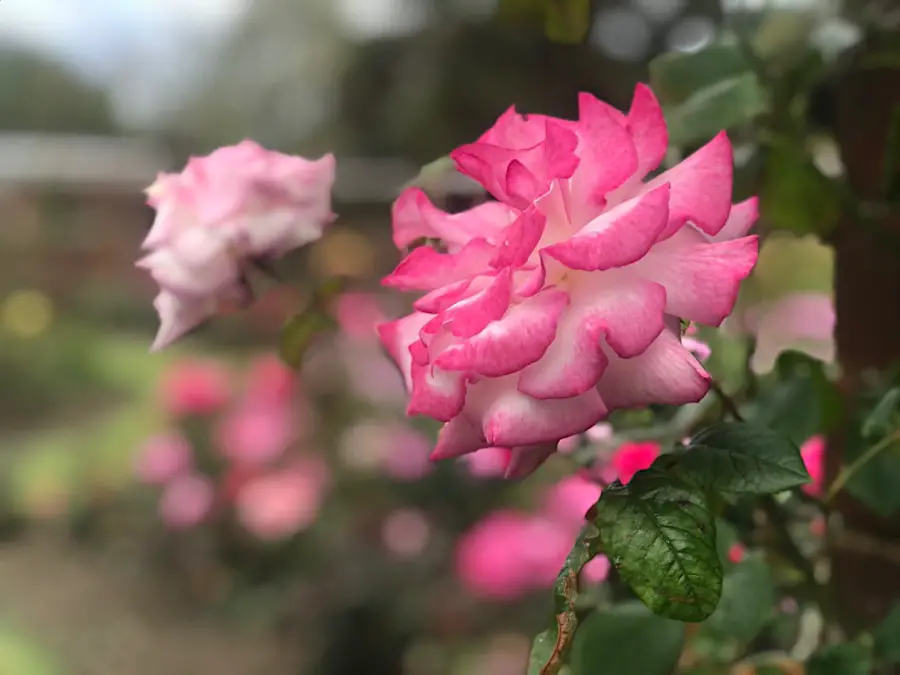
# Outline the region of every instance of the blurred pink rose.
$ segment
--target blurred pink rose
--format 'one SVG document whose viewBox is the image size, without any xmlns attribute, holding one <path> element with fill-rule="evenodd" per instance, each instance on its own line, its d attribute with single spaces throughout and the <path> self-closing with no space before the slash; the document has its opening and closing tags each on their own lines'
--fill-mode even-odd
<svg viewBox="0 0 900 675">
<path fill-rule="evenodd" d="M 433 467 L 429 460 L 430 441 L 424 435 L 400 422 L 387 422 L 376 420 L 364 420 L 348 428 L 340 439 L 340 451 L 345 463 L 358 470 L 381 472 L 397 480 L 410 481 L 418 480 L 431 471 Z"/>
<path fill-rule="evenodd" d="M 351 342 L 342 341 L 338 342 L 350 389 L 363 400 L 373 403 L 381 407 L 399 405 L 406 399 L 402 378 L 396 367 L 377 344 L 355 344 Z"/>
<path fill-rule="evenodd" d="M 264 464 L 272 462 L 283 454 L 297 438 L 297 426 L 295 422 L 293 409 L 285 403 L 266 406 L 244 404 L 231 411 L 218 425 L 215 434 L 217 444 L 224 456 L 236 462 L 251 464 Z"/>
<path fill-rule="evenodd" d="M 382 525 L 382 541 L 386 549 L 397 558 L 402 559 L 414 558 L 420 555 L 425 549 L 430 539 L 431 527 L 427 518 L 423 513 L 415 509 L 404 508 L 396 510 L 389 514 Z"/>
<path fill-rule="evenodd" d="M 297 378 L 294 372 L 274 354 L 267 354 L 256 358 L 252 361 L 247 372 L 244 393 L 245 399 L 259 404 L 283 404 L 291 400 L 297 389 Z"/>
<path fill-rule="evenodd" d="M 649 468 L 661 452 L 661 446 L 654 442 L 641 442 L 639 443 L 623 443 L 613 454 L 608 465 L 601 470 L 604 480 L 611 482 L 617 479 L 626 485 L 632 478 L 636 472 Z"/>
<path fill-rule="evenodd" d="M 192 360 L 176 363 L 165 372 L 160 387 L 163 408 L 171 415 L 177 417 L 192 415 L 209 415 L 215 413 L 229 401 L 232 393 L 231 375 L 225 366 L 213 360 Z"/>
<path fill-rule="evenodd" d="M 801 454 L 806 468 L 811 478 L 811 482 L 803 486 L 803 490 L 808 494 L 815 496 L 820 496 L 823 490 L 824 474 L 824 462 L 826 446 L 824 437 L 820 436 L 814 436 L 807 440 L 801 447 Z"/>
<path fill-rule="evenodd" d="M 602 422 L 595 425 L 586 431 L 585 435 L 590 442 L 596 443 L 608 441 L 612 439 L 614 434 L 613 426 L 610 423 Z"/>
<path fill-rule="evenodd" d="M 737 564 L 744 560 L 746 553 L 745 547 L 739 543 L 735 543 L 729 548 L 727 556 L 729 561 L 734 564 Z"/>
<path fill-rule="evenodd" d="M 367 293 L 345 293 L 337 300 L 335 313 L 337 320 L 343 332 L 353 339 L 363 342 L 377 342 L 378 336 L 375 326 L 385 318 L 376 295 Z"/>
<path fill-rule="evenodd" d="M 332 221 L 331 190 L 334 178 L 334 159 L 330 154 L 314 161 L 270 151 L 249 140 L 219 149 L 206 157 L 192 158 L 180 174 L 161 174 L 147 192 L 149 205 L 157 209 L 156 219 L 142 246 L 147 253 L 136 265 L 147 270 L 161 288 L 154 304 L 160 316 L 161 325 L 152 349 L 162 349 L 216 313 L 223 301 L 245 307 L 253 301 L 245 273 L 254 260 L 279 258 L 291 250 L 320 238 L 326 225 Z"/>
<path fill-rule="evenodd" d="M 496 478 L 504 476 L 508 467 L 512 452 L 506 448 L 490 447 L 463 456 L 461 460 L 466 466 L 470 474 L 478 478 Z"/>
<path fill-rule="evenodd" d="M 459 579 L 469 592 L 478 597 L 495 600 L 505 601 L 517 599 L 530 590 L 533 579 L 533 572 L 523 559 L 524 549 L 523 540 L 530 528 L 530 519 L 528 515 L 512 511 L 497 511 L 484 518 L 458 540 L 456 555 L 456 569 Z"/>
<path fill-rule="evenodd" d="M 557 575 L 572 545 L 571 532 L 555 521 L 514 511 L 497 511 L 490 514 L 463 535 L 457 543 L 457 575 L 469 592 L 478 597 L 501 601 L 513 600 L 534 589 L 550 587 Z"/>
<path fill-rule="evenodd" d="M 183 435 L 174 432 L 170 432 L 154 436 L 147 440 L 139 450 L 136 461 L 136 475 L 141 482 L 151 485 L 163 485 L 189 470 L 192 466 L 193 455 L 191 445 Z"/>
<path fill-rule="evenodd" d="M 203 476 L 189 473 L 178 476 L 168 483 L 160 498 L 159 507 L 159 513 L 162 520 L 171 530 L 184 530 L 191 529 L 202 523 L 211 512 L 215 497 L 215 489 L 210 480 Z"/>
<path fill-rule="evenodd" d="M 275 541 L 285 539 L 309 527 L 315 520 L 320 510 L 330 477 L 327 466 L 317 458 L 306 458 L 291 467 L 252 479 L 243 485 L 237 494 L 235 506 L 238 520 L 248 532 L 263 541 Z"/>
<path fill-rule="evenodd" d="M 477 656 L 474 663 L 467 669 L 464 675 L 520 675 L 527 670 L 529 653 L 531 646 L 531 640 L 523 635 L 512 634 L 494 636 Z"/>
<path fill-rule="evenodd" d="M 580 446 L 582 439 L 582 434 L 571 435 L 560 440 L 557 445 L 557 451 L 562 454 L 568 454 L 574 451 Z"/>
<path fill-rule="evenodd" d="M 608 558 L 604 555 L 599 555 L 588 562 L 584 567 L 582 571 L 582 575 L 586 582 L 590 584 L 599 584 L 605 582 L 609 575 L 611 564 Z"/>
<path fill-rule="evenodd" d="M 831 363 L 835 357 L 834 331 L 836 318 L 833 298 L 827 293 L 798 293 L 790 294 L 749 307 L 742 314 L 733 316 L 733 329 L 753 335 L 756 340 L 756 347 L 751 362 L 752 371 L 762 374 L 772 371 L 780 354 L 789 350 L 799 351 L 826 363 Z"/>
<path fill-rule="evenodd" d="M 590 507 L 596 503 L 601 493 L 601 488 L 598 484 L 578 475 L 574 475 L 565 478 L 549 488 L 544 499 L 544 513 L 568 529 L 576 531 L 583 525 L 586 513 Z"/>
<path fill-rule="evenodd" d="M 399 481 L 417 481 L 432 471 L 433 466 L 429 459 L 431 447 L 431 441 L 423 434 L 402 424 L 397 424 L 385 429 L 386 433 L 382 441 L 384 445 L 383 454 L 383 469 L 388 476 Z"/>
</svg>

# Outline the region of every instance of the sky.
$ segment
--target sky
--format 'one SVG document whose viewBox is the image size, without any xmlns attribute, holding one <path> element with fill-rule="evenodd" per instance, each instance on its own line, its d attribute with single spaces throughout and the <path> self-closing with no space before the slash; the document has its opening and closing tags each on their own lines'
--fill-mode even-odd
<svg viewBox="0 0 900 675">
<path fill-rule="evenodd" d="M 212 37 L 228 29 L 238 19 L 250 0 L 4 0 L 0 6 L 0 43 L 27 46 L 60 57 L 92 78 L 104 79 L 113 75 L 122 58 L 139 58 L 151 62 L 156 58 L 166 62 L 169 53 L 187 31 L 204 37 Z"/>
</svg>

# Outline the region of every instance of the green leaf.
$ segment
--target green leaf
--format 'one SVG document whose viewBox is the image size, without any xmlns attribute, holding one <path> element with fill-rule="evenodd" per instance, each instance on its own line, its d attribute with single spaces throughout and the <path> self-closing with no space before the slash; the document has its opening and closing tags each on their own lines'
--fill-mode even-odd
<svg viewBox="0 0 900 675">
<path fill-rule="evenodd" d="M 742 644 L 750 643 L 772 617 L 772 608 L 775 603 L 775 591 L 770 570 L 766 562 L 759 556 L 752 554 L 739 563 L 725 576 L 721 600 L 717 609 L 705 624 L 711 632 L 722 637 L 736 639 Z"/>
<path fill-rule="evenodd" d="M 545 0 L 545 31 L 548 38 L 555 42 L 570 44 L 581 43 L 587 34 L 590 24 L 590 0 Z"/>
<path fill-rule="evenodd" d="M 721 131 L 748 124 L 770 108 L 767 94 L 754 73 L 749 72 L 738 76 L 724 80 L 698 91 L 681 103 L 666 108 L 670 142 L 681 145 L 707 140 Z"/>
<path fill-rule="evenodd" d="M 889 663 L 900 663 L 900 603 L 896 603 L 889 614 L 875 630 L 873 633 L 875 654 L 879 659 Z"/>
<path fill-rule="evenodd" d="M 41 647 L 17 632 L 4 628 L 0 632 L 0 672 L 4 675 L 54 675 L 60 672 L 58 666 Z"/>
<path fill-rule="evenodd" d="M 897 414 L 900 409 L 900 387 L 896 387 L 889 390 L 882 398 L 863 422 L 862 433 L 864 437 L 869 438 L 876 436 L 885 436 L 896 428 L 896 420 Z"/>
<path fill-rule="evenodd" d="M 599 533 L 595 526 L 588 524 L 582 529 L 557 578 L 554 588 L 554 626 L 538 635 L 534 641 L 529 659 L 528 675 L 558 675 L 564 666 L 578 626 L 578 618 L 576 612 L 576 603 L 578 576 L 585 564 L 597 553 L 596 546 Z"/>
<path fill-rule="evenodd" d="M 881 516 L 887 518 L 900 511 L 900 492 L 897 488 L 900 483 L 900 442 L 894 442 L 876 455 L 859 468 L 846 484 L 846 490 Z"/>
<path fill-rule="evenodd" d="M 330 316 L 321 311 L 314 309 L 308 309 L 289 318 L 284 325 L 281 332 L 279 349 L 282 360 L 290 366 L 296 369 L 301 366 L 306 352 L 316 336 L 323 332 L 332 328 L 334 324 Z"/>
<path fill-rule="evenodd" d="M 616 482 L 604 491 L 596 507 L 595 522 L 599 530 L 603 549 L 621 576 L 641 601 L 657 614 L 682 621 L 698 622 L 708 617 L 716 608 L 721 593 L 723 569 L 716 550 L 715 520 L 702 489 L 655 466 L 636 474 L 627 487 Z"/>
<path fill-rule="evenodd" d="M 769 396 L 760 402 L 757 412 L 753 417 L 754 423 L 782 434 L 798 446 L 820 431 L 822 416 L 822 405 L 818 383 L 813 376 L 801 376 L 779 383 Z"/>
<path fill-rule="evenodd" d="M 798 234 L 816 233 L 821 235 L 830 233 L 836 226 L 842 210 L 841 199 L 833 183 L 816 168 L 805 149 L 781 143 L 770 148 L 766 158 L 760 197 L 761 216 L 777 229 L 791 231 Z"/>
<path fill-rule="evenodd" d="M 855 643 L 844 643 L 824 648 L 812 656 L 806 665 L 806 675 L 871 675 L 872 669 L 872 657 L 868 649 Z"/>
<path fill-rule="evenodd" d="M 667 52 L 653 59 L 649 66 L 650 83 L 655 93 L 664 105 L 672 105 L 681 103 L 697 92 L 725 80 L 752 72 L 751 66 L 737 41 L 733 39 L 725 39 L 697 52 Z"/>
<path fill-rule="evenodd" d="M 786 437 L 767 428 L 744 423 L 718 423 L 702 430 L 693 436 L 687 450 L 678 456 L 677 472 L 687 479 L 707 489 L 730 494 L 769 494 L 793 488 L 808 483 L 810 479 L 797 446 Z"/>
<path fill-rule="evenodd" d="M 610 607 L 598 609 L 586 619 L 576 635 L 572 655 L 573 675 L 595 675 L 599 673 L 609 673 L 617 675 L 670 675 L 679 659 L 685 639 L 685 624 L 651 614 L 640 602 L 627 602 Z"/>
</svg>

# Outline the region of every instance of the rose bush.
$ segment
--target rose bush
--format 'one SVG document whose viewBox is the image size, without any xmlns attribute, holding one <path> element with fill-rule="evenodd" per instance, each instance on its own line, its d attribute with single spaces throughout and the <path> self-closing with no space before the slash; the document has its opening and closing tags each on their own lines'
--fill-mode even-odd
<svg viewBox="0 0 900 675">
<path fill-rule="evenodd" d="M 411 315 L 379 326 L 380 336 L 404 375 L 410 394 L 408 413 L 426 415 L 445 423 L 432 456 L 436 459 L 453 457 L 496 446 L 513 450 L 507 474 L 514 478 L 530 473 L 555 451 L 559 440 L 585 431 L 616 409 L 658 404 L 681 404 L 700 400 L 709 389 L 709 376 L 682 341 L 680 320 L 718 326 L 733 308 L 741 281 L 749 274 L 757 258 L 757 237 L 745 235 L 757 217 L 756 199 L 732 205 L 732 147 L 724 132 L 674 167 L 647 181 L 667 153 L 667 128 L 659 105 L 648 87 L 638 86 L 627 115 L 585 93 L 580 96 L 577 122 L 538 115 L 521 116 L 511 107 L 481 138 L 450 153 L 458 169 L 478 182 L 496 199 L 455 215 L 438 210 L 418 187 L 405 190 L 393 207 L 394 243 L 402 249 L 422 238 L 441 240 L 445 252 L 424 245 L 411 251 L 383 283 L 398 290 L 424 292 Z"/>
</svg>

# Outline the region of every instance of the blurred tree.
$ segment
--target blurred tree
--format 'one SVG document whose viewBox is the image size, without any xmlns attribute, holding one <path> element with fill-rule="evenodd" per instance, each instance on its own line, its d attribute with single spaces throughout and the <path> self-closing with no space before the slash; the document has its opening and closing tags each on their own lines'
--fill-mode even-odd
<svg viewBox="0 0 900 675">
<path fill-rule="evenodd" d="M 107 96 L 104 91 L 87 83 L 63 65 L 49 58 L 24 51 L 7 49 L 0 51 L 0 130 L 23 131 L 111 133 L 116 127 Z"/>
</svg>

